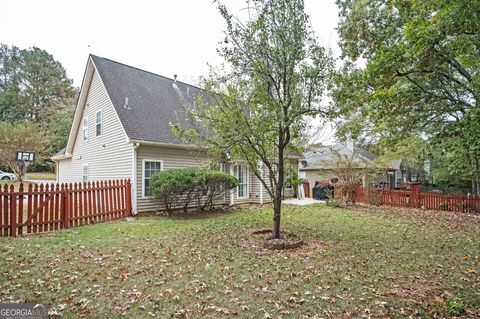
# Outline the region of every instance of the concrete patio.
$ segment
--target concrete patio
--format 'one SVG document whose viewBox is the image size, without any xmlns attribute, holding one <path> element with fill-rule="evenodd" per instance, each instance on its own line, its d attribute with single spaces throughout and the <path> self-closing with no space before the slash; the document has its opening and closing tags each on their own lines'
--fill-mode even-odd
<svg viewBox="0 0 480 319">
<path fill-rule="evenodd" d="M 298 205 L 302 206 L 315 204 L 319 204 L 326 203 L 326 202 L 327 201 L 314 199 L 310 198 L 306 198 L 302 199 L 290 198 L 292 199 L 287 199 L 282 201 L 283 204 L 294 205 Z"/>
</svg>

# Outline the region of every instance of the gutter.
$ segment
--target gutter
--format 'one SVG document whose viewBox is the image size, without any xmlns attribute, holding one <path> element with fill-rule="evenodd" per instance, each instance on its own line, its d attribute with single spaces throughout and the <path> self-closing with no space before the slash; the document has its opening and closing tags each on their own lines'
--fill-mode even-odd
<svg viewBox="0 0 480 319">
<path fill-rule="evenodd" d="M 72 154 L 62 154 L 64 155 L 54 156 L 50 158 L 50 159 L 54 161 L 57 161 L 71 158 L 72 156 Z"/>
<path fill-rule="evenodd" d="M 174 148 L 189 149 L 201 149 L 203 148 L 194 145 L 182 144 L 177 144 L 160 142 L 148 141 L 144 140 L 132 139 L 128 138 L 127 141 L 129 143 L 136 143 L 144 145 L 148 145 L 159 146 Z"/>
</svg>

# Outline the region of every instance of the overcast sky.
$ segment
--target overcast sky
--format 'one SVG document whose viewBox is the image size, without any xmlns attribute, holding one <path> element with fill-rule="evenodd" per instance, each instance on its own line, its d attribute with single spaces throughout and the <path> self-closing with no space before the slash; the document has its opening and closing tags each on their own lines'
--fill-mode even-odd
<svg viewBox="0 0 480 319">
<path fill-rule="evenodd" d="M 215 65 L 221 62 L 215 51 L 226 27 L 212 0 L 154 0 L 117 1 L 85 0 L 81 1 L 51 0 L 0 0 L 0 42 L 24 48 L 36 46 L 46 50 L 62 63 L 76 86 L 80 86 L 88 54 L 94 54 L 141 68 L 170 77 L 176 73 L 181 81 L 190 82 L 208 73 L 207 62 Z M 310 16 L 316 34 L 323 45 L 331 47 L 338 56 L 337 37 L 335 29 L 337 22 L 337 8 L 333 0 L 305 0 L 306 11 Z M 234 14 L 245 12 L 245 0 L 223 0 Z"/>
<path fill-rule="evenodd" d="M 0 42 L 24 48 L 35 46 L 48 51 L 66 68 L 68 76 L 74 80 L 74 85 L 79 87 L 82 81 L 84 70 L 89 53 L 117 61 L 169 77 L 178 74 L 179 80 L 189 83 L 196 84 L 200 76 L 209 74 L 207 63 L 217 65 L 221 63 L 216 51 L 218 44 L 224 37 L 225 24 L 212 0 L 81 0 L 0 0 Z M 335 28 L 338 21 L 338 11 L 334 0 L 305 0 L 305 8 L 310 17 L 313 28 L 321 44 L 333 50 L 335 57 L 339 55 L 338 38 Z M 240 16 L 246 13 L 246 0 L 223 0 L 232 13 Z M 329 128 L 326 139 L 331 140 L 333 130 Z"/>
</svg>

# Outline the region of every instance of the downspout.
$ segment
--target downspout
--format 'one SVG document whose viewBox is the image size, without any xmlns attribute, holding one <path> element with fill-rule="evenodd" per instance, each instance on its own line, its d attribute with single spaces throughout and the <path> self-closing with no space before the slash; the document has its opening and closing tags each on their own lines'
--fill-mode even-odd
<svg viewBox="0 0 480 319">
<path fill-rule="evenodd" d="M 137 213 L 137 150 L 140 145 L 140 143 L 133 143 L 132 162 L 132 179 L 131 183 L 132 187 L 132 211 L 135 216 Z"/>
<path fill-rule="evenodd" d="M 55 169 L 56 177 L 56 183 L 59 183 L 59 172 L 60 168 L 59 165 L 59 161 L 57 160 L 55 160 L 56 166 L 55 165 L 56 171 Z"/>
</svg>

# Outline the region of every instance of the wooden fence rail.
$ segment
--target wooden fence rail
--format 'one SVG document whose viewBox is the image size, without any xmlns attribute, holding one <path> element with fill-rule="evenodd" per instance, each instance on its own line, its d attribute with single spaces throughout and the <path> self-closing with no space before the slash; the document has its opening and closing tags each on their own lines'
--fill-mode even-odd
<svg viewBox="0 0 480 319">
<path fill-rule="evenodd" d="M 101 181 L 67 184 L 30 184 L 25 188 L 22 183 L 16 191 L 13 185 L 5 185 L 0 191 L 0 236 L 10 236 L 14 237 L 18 235 L 50 232 L 71 227 L 124 218 L 132 215 L 131 196 L 131 184 L 129 180 L 116 180 L 114 181 Z"/>
<path fill-rule="evenodd" d="M 355 194 L 355 201 L 376 205 L 384 205 L 404 207 L 420 208 L 436 210 L 442 210 L 480 214 L 480 196 L 474 195 L 448 195 L 429 192 L 421 192 L 421 185 L 412 185 L 411 190 L 400 190 L 378 189 L 373 188 L 357 187 Z M 340 196 L 341 192 L 336 192 L 336 197 Z"/>
</svg>

